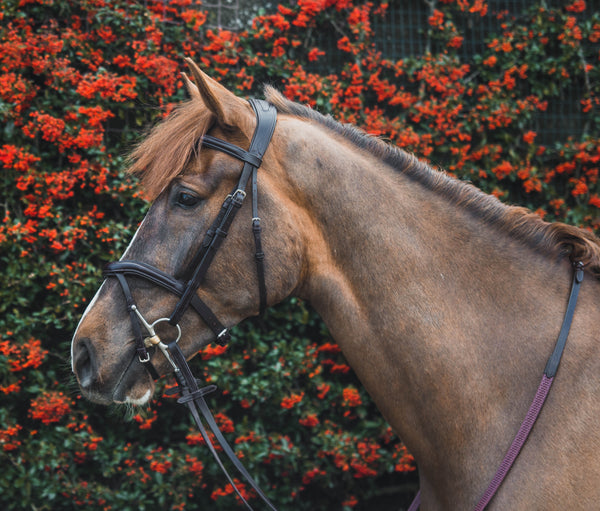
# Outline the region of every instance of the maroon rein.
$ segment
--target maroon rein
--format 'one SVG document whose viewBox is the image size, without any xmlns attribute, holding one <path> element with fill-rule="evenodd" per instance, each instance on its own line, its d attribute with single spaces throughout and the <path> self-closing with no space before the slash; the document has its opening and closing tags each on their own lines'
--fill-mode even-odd
<svg viewBox="0 0 600 511">
<path fill-rule="evenodd" d="M 215 335 L 215 343 L 226 344 L 230 339 L 230 334 L 207 305 L 196 294 L 216 253 L 227 235 L 229 229 L 246 196 L 247 183 L 251 181 L 252 197 L 252 228 L 255 244 L 255 255 L 259 292 L 259 314 L 263 313 L 266 307 L 267 299 L 261 238 L 261 231 L 257 200 L 257 171 L 273 134 L 277 116 L 275 107 L 262 100 L 249 100 L 257 119 L 257 125 L 248 151 L 226 141 L 206 135 L 199 142 L 205 147 L 223 152 L 243 162 L 243 168 L 237 185 L 224 201 L 220 211 L 206 234 L 199 250 L 189 267 L 187 282 L 177 279 L 146 263 L 130 260 L 122 260 L 108 264 L 104 271 L 105 277 L 116 277 L 125 296 L 136 343 L 136 353 L 139 361 L 147 368 L 154 379 L 160 378 L 151 362 L 151 354 L 148 348 L 158 346 L 173 367 L 178 386 L 168 393 L 182 393 L 177 402 L 187 405 L 199 430 L 210 451 L 239 497 L 249 510 L 253 509 L 242 495 L 224 466 L 208 434 L 200 416 L 200 412 L 227 456 L 269 508 L 277 511 L 241 463 L 221 433 L 203 397 L 217 388 L 213 384 L 200 389 L 178 344 L 181 333 L 179 321 L 189 307 L 193 308 Z M 474 511 L 482 511 L 492 499 L 518 456 L 542 408 L 556 374 L 569 332 L 584 272 L 582 263 L 576 263 L 570 297 L 559 336 L 554 351 L 549 359 L 536 395 L 524 420 L 510 448 L 486 491 L 476 506 Z M 127 281 L 127 276 L 145 279 L 167 290 L 180 298 L 169 318 L 162 318 L 151 324 L 147 323 L 137 307 Z M 177 328 L 178 336 L 166 346 L 154 332 L 155 325 L 164 321 Z M 408 510 L 415 511 L 420 507 L 420 491 Z M 143 328 L 149 335 L 144 337 Z"/>
<path fill-rule="evenodd" d="M 536 421 L 548 395 L 559 365 L 570 330 L 580 288 L 584 275 L 584 265 L 580 262 L 573 263 L 574 271 L 571 290 L 561 329 L 553 352 L 549 358 L 536 393 L 528 411 L 510 447 L 486 490 L 475 507 L 473 511 L 483 511 L 495 495 L 514 463 L 525 443 Z M 421 501 L 419 490 L 408 511 L 415 511 L 419 508 Z"/>
</svg>

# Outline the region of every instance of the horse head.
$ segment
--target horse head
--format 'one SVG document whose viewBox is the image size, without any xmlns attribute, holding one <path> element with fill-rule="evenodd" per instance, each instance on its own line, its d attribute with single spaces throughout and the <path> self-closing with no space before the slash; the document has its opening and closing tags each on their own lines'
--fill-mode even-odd
<svg viewBox="0 0 600 511">
<path fill-rule="evenodd" d="M 302 241 L 291 212 L 294 208 L 279 190 L 282 170 L 278 155 L 276 132 L 262 159 L 257 185 L 243 192 L 249 198 L 234 207 L 230 204 L 236 190 L 245 162 L 231 154 L 202 144 L 204 138 L 239 148 L 249 148 L 257 126 L 257 116 L 249 103 L 239 98 L 200 71 L 194 63 L 189 61 L 195 84 L 183 74 L 191 98 L 154 129 L 132 154 L 132 172 L 139 174 L 153 203 L 121 260 L 131 262 L 109 265 L 106 279 L 87 308 L 78 326 L 72 344 L 72 366 L 84 396 L 100 403 L 121 402 L 143 404 L 152 396 L 154 380 L 139 352 L 142 348 L 136 340 L 136 320 L 144 336 L 150 336 L 149 325 L 163 339 L 173 340 L 180 335 L 179 345 L 189 359 L 215 337 L 213 321 L 228 328 L 259 312 L 261 298 L 258 283 L 254 228 L 257 218 L 253 209 L 257 208 L 262 220 L 261 248 L 266 257 L 263 266 L 267 305 L 280 301 L 297 287 L 302 271 Z M 219 250 L 214 253 L 195 286 L 188 285 L 206 250 L 207 230 L 221 230 L 215 223 L 226 207 L 240 208 L 225 237 L 223 232 L 211 233 L 213 237 L 223 237 Z M 171 368 L 166 357 L 157 351 L 146 355 L 159 376 L 170 372 Z M 187 303 L 203 303 L 210 318 L 180 304 L 185 290 Z M 167 285 L 156 285 L 162 279 Z"/>
</svg>

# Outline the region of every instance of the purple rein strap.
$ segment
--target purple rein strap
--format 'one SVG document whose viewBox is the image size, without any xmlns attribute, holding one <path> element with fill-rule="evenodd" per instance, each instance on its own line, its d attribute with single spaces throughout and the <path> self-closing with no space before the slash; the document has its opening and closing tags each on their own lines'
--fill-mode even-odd
<svg viewBox="0 0 600 511">
<path fill-rule="evenodd" d="M 580 288 L 584 275 L 584 265 L 580 262 L 573 263 L 574 272 L 570 296 L 560 332 L 554 350 L 547 363 L 539 386 L 530 408 L 501 464 L 485 492 L 475 507 L 475 511 L 483 511 L 495 495 L 515 461 L 526 441 L 539 415 L 547 397 L 558 369 L 569 333 Z M 408 511 L 416 511 L 420 505 L 420 492 L 419 490 Z"/>
</svg>

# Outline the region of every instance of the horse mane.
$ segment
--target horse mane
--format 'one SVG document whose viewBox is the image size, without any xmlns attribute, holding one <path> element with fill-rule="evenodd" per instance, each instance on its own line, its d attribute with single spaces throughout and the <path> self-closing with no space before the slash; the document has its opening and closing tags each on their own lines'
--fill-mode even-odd
<svg viewBox="0 0 600 511">
<path fill-rule="evenodd" d="M 443 172 L 434 169 L 411 154 L 364 132 L 354 126 L 337 122 L 330 116 L 325 116 L 306 106 L 290 101 L 275 89 L 266 86 L 265 93 L 267 100 L 275 106 L 279 112 L 315 122 L 343 137 L 359 148 L 369 152 L 406 176 L 445 198 L 450 202 L 469 211 L 489 225 L 497 228 L 536 250 L 546 254 L 555 259 L 569 258 L 573 262 L 583 262 L 587 271 L 600 279 L 600 240 L 589 231 L 559 222 L 553 223 L 546 222 L 538 215 L 524 207 L 510 206 L 503 203 L 494 196 L 486 194 L 471 184 L 451 177 Z"/>
<path fill-rule="evenodd" d="M 174 178 L 183 173 L 185 168 L 199 150 L 198 142 L 208 130 L 214 121 L 214 117 L 200 101 L 192 99 L 181 103 L 173 110 L 167 118 L 152 128 L 147 135 L 134 149 L 129 156 L 130 165 L 129 172 L 139 176 L 146 196 L 149 200 L 154 200 L 160 193 Z"/>
</svg>

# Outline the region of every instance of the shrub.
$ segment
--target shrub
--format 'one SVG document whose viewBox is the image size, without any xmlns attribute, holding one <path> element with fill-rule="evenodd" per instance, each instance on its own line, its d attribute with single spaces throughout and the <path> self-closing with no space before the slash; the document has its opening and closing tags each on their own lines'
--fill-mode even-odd
<svg viewBox="0 0 600 511">
<path fill-rule="evenodd" d="M 393 61 L 377 50 L 376 24 L 391 6 L 351 0 L 301 0 L 256 17 L 245 30 L 234 32 L 205 27 L 206 15 L 198 0 L 148 1 L 142 5 L 130 1 L 4 0 L 0 17 L 0 116 L 2 123 L 0 158 L 3 191 L 0 256 L 4 279 L 0 295 L 0 457 L 4 470 L 0 483 L 0 501 L 4 509 L 204 509 L 231 509 L 234 498 L 184 411 L 167 398 L 155 401 L 147 410 L 109 411 L 81 400 L 69 370 L 69 342 L 79 317 L 100 282 L 102 265 L 120 255 L 148 206 L 132 177 L 126 175 L 124 156 L 145 126 L 169 112 L 184 95 L 179 75 L 184 56 L 191 56 L 238 94 L 259 96 L 262 83 L 274 83 L 289 97 L 390 140 L 507 201 L 524 204 L 548 219 L 564 220 L 593 229 L 598 227 L 599 100 L 598 51 L 600 16 L 579 0 L 555 9 L 538 2 L 517 19 L 502 13 L 502 33 L 490 34 L 486 47 L 469 62 L 461 52 L 465 37 L 460 27 L 491 13 L 483 0 L 445 0 L 429 13 L 427 34 L 430 52 Z M 416 488 L 411 457 L 380 416 L 319 319 L 302 300 L 291 299 L 268 313 L 264 330 L 250 320 L 238 327 L 227 351 L 208 346 L 200 354 L 194 370 L 223 391 L 211 401 L 226 434 L 279 509 L 356 509 L 384 508 L 382 487 L 395 496 L 394 510 Z M 577 90 L 584 134 L 564 140 L 541 140 L 544 110 L 567 90 Z M 328 51 L 319 34 L 330 34 L 335 47 Z"/>
</svg>

